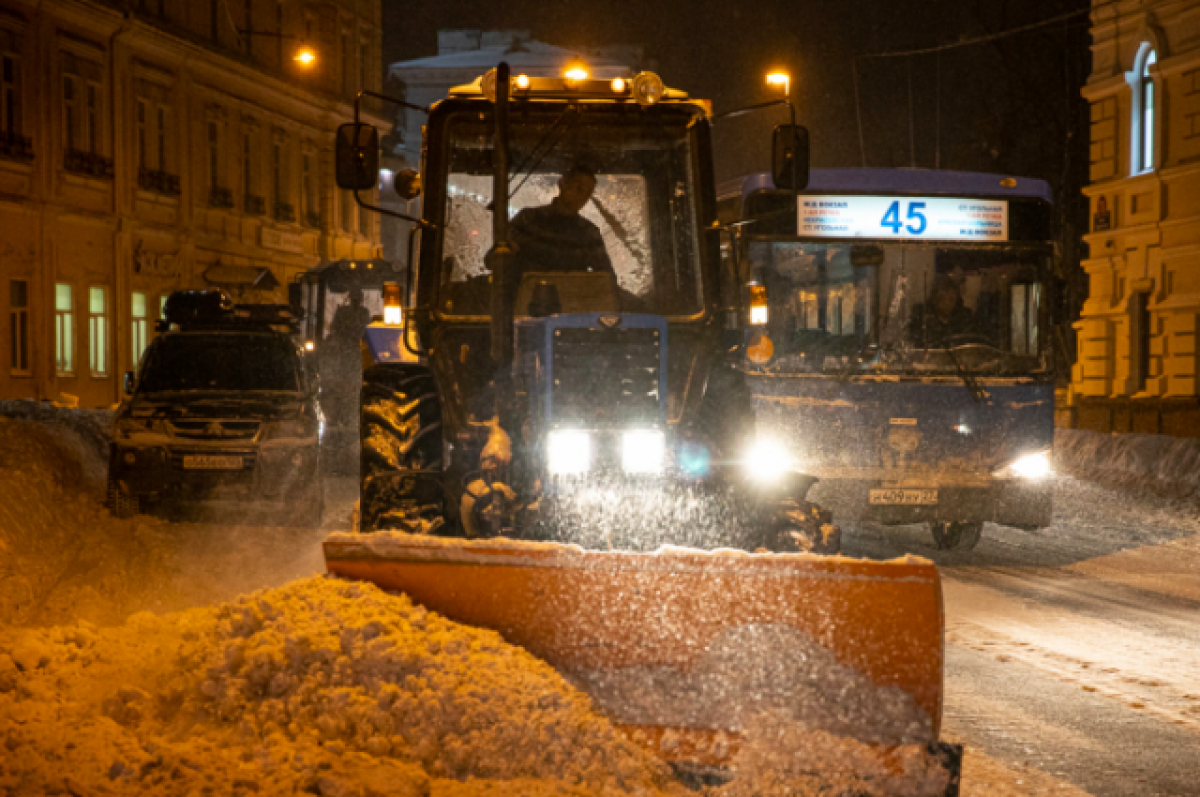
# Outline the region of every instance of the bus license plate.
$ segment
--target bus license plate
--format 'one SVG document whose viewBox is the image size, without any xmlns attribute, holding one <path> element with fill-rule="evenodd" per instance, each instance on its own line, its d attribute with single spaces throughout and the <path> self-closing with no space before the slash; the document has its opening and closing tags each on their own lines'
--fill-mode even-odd
<svg viewBox="0 0 1200 797">
<path fill-rule="evenodd" d="M 938 491 L 934 489 L 886 489 L 871 489 L 869 499 L 871 504 L 876 505 L 938 505 Z"/>
<path fill-rule="evenodd" d="M 243 466 L 243 458 L 238 456 L 194 455 L 188 455 L 183 457 L 183 468 L 188 469 L 229 470 L 240 470 Z"/>
</svg>

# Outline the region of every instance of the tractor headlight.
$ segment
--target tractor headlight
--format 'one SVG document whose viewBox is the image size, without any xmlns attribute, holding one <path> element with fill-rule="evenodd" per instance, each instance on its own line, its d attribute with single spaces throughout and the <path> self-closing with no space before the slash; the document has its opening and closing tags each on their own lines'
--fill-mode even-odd
<svg viewBox="0 0 1200 797">
<path fill-rule="evenodd" d="M 753 480 L 768 483 L 778 481 L 783 475 L 796 469 L 796 461 L 782 445 L 772 440 L 759 440 L 749 450 L 743 460 L 743 466 L 747 475 Z"/>
<path fill-rule="evenodd" d="M 1012 462 L 1007 466 L 993 474 L 998 477 L 1018 477 L 1030 480 L 1042 479 L 1052 474 L 1052 470 L 1049 451 L 1043 450 L 1022 456 Z"/>
<path fill-rule="evenodd" d="M 661 430 L 632 430 L 624 432 L 622 440 L 622 468 L 625 473 L 657 474 L 662 471 L 665 452 L 665 437 Z"/>
<path fill-rule="evenodd" d="M 591 437 L 588 432 L 576 430 L 554 430 L 548 434 L 547 449 L 548 468 L 552 475 L 579 475 L 588 472 L 591 462 Z"/>
</svg>

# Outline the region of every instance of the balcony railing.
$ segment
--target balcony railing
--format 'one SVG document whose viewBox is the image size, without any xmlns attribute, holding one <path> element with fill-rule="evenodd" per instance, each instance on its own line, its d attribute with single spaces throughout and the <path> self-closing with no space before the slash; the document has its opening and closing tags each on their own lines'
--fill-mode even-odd
<svg viewBox="0 0 1200 797">
<path fill-rule="evenodd" d="M 217 187 L 210 188 L 209 201 L 209 208 L 231 209 L 234 207 L 234 198 L 231 189 Z"/>
<path fill-rule="evenodd" d="M 67 171 L 96 178 L 112 179 L 114 175 L 113 160 L 100 154 L 78 150 L 68 149 L 64 155 L 64 167 Z"/>
<path fill-rule="evenodd" d="M 139 168 L 138 175 L 138 185 L 141 189 L 168 196 L 179 196 L 181 192 L 180 177 L 163 171 Z"/>
<path fill-rule="evenodd" d="M 297 219 L 294 206 L 288 203 L 278 201 L 274 203 L 274 217 L 277 221 L 288 222 L 293 222 Z"/>
<path fill-rule="evenodd" d="M 25 161 L 32 161 L 34 157 L 31 138 L 5 131 L 0 133 L 0 158 Z"/>
<path fill-rule="evenodd" d="M 244 197 L 244 213 L 248 215 L 265 215 L 266 211 L 266 202 L 265 198 L 256 196 L 247 193 Z"/>
</svg>

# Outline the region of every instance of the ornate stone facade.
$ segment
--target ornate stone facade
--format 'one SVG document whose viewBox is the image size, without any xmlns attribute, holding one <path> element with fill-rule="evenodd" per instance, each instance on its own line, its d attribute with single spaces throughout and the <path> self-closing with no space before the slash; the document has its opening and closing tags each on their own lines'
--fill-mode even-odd
<svg viewBox="0 0 1200 797">
<path fill-rule="evenodd" d="M 1093 0 L 1092 23 L 1093 71 L 1083 93 L 1091 105 L 1090 184 L 1085 191 L 1090 203 L 1089 257 L 1082 264 L 1090 279 L 1089 296 L 1077 325 L 1078 353 L 1066 406 L 1060 417 L 1069 425 L 1101 431 L 1200 436 L 1197 330 L 1200 325 L 1200 3 L 1157 0 Z"/>
<path fill-rule="evenodd" d="M 176 288 L 212 286 L 211 275 L 272 273 L 273 279 L 225 287 L 250 299 L 284 301 L 289 278 L 328 259 L 379 256 L 379 220 L 333 186 L 332 141 L 337 126 L 352 119 L 352 99 L 360 88 L 380 89 L 380 0 L 127 0 L 59 0 L 53 3 L 0 0 L 0 308 L 0 397 L 57 398 L 61 393 L 78 397 L 83 406 L 108 406 L 120 398 L 121 374 L 134 368 L 139 351 L 152 336 L 163 297 Z M 316 51 L 316 64 L 306 68 L 292 58 L 302 43 Z M 386 130 L 385 121 L 369 114 L 367 120 Z"/>
</svg>

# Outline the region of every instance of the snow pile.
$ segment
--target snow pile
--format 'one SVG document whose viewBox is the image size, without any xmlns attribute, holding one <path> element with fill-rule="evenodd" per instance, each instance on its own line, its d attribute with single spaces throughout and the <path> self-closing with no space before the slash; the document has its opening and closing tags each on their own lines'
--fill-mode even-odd
<svg viewBox="0 0 1200 797">
<path fill-rule="evenodd" d="M 1076 477 L 1099 483 L 1106 487 L 1132 493 L 1175 499 L 1200 499 L 1200 439 L 1138 434 L 1103 434 L 1084 430 L 1058 429 L 1055 436 L 1055 462 L 1059 469 Z"/>
<path fill-rule="evenodd" d="M 460 626 L 368 585 L 315 577 L 216 607 L 167 616 L 135 615 L 126 625 L 100 633 L 86 623 L 34 632 L 0 632 L 0 745 L 9 753 L 0 763 L 0 793 L 33 794 L 67 791 L 80 794 L 290 793 L 303 790 L 325 795 L 427 794 L 436 779 L 508 781 L 530 779 L 587 793 L 675 793 L 668 768 L 627 741 L 551 668 L 489 632 Z"/>
<path fill-rule="evenodd" d="M 808 795 L 854 795 L 858 797 L 929 797 L 944 794 L 950 775 L 922 745 L 910 745 L 893 750 L 885 760 L 871 746 L 819 731 L 812 731 L 778 716 L 761 716 L 733 762 L 739 777 L 719 791 L 720 797 L 804 797 Z"/>
<path fill-rule="evenodd" d="M 0 419 L 0 621 L 17 624 L 56 623 L 83 618 L 96 622 L 116 622 L 157 589 L 158 579 L 170 570 L 161 544 L 162 525 L 141 517 L 132 521 L 115 521 L 101 505 L 104 466 L 88 439 L 71 425 Z"/>
</svg>

